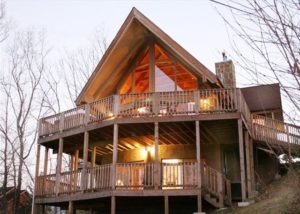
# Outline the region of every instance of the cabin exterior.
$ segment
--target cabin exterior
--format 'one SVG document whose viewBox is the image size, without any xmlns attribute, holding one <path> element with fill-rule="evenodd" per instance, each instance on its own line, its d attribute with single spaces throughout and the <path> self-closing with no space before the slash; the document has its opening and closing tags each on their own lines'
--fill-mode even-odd
<svg viewBox="0 0 300 214">
<path fill-rule="evenodd" d="M 36 178 L 34 200 L 34 211 L 40 213 L 45 211 L 45 206 L 58 206 L 72 214 L 77 210 L 83 210 L 94 213 L 190 213 L 232 205 L 232 200 L 244 201 L 254 196 L 261 183 L 268 183 L 277 172 L 277 160 L 269 154 L 271 148 L 285 150 L 289 155 L 300 146 L 300 128 L 283 122 L 283 118 L 279 85 L 275 84 L 246 88 L 236 88 L 234 66 L 231 60 L 225 60 L 216 64 L 216 75 L 199 62 L 140 12 L 133 8 L 110 46 L 76 100 L 77 108 L 39 119 L 39 137 L 37 147 Z"/>
</svg>

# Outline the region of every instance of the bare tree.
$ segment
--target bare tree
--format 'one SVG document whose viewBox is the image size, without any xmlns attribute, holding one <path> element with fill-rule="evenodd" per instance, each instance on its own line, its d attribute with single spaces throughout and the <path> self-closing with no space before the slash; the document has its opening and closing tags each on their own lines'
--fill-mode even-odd
<svg viewBox="0 0 300 214">
<path fill-rule="evenodd" d="M 64 84 L 67 91 L 67 100 L 71 102 L 66 104 L 68 106 L 72 105 L 73 107 L 75 104 L 75 100 L 88 80 L 95 68 L 97 64 L 100 60 L 107 48 L 107 42 L 106 37 L 103 30 L 97 30 L 93 35 L 91 41 L 87 47 L 81 48 L 74 51 L 66 50 L 63 56 L 59 62 L 58 68 L 56 69 L 64 74 Z"/>
<path fill-rule="evenodd" d="M 300 2 L 297 0 L 247 0 L 243 1 L 231 0 L 209 0 L 218 6 L 218 10 L 220 14 L 233 34 L 231 38 L 235 38 L 232 43 L 235 53 L 236 60 L 246 73 L 246 77 L 250 79 L 250 82 L 263 84 L 266 83 L 278 82 L 282 88 L 283 100 L 287 111 L 285 115 L 287 119 L 294 123 L 300 123 L 300 67 L 299 61 L 300 57 L 300 17 L 299 13 L 300 9 Z"/>
<path fill-rule="evenodd" d="M 7 54 L 8 64 L 1 82 L 1 91 L 3 96 L 6 101 L 5 109 L 1 127 L 1 131 L 6 141 L 10 143 L 12 149 L 12 153 L 14 157 L 13 162 L 13 183 L 16 189 L 15 200 L 15 212 L 18 209 L 20 193 L 22 187 L 28 187 L 30 190 L 33 185 L 34 179 L 32 173 L 32 165 L 30 159 L 37 137 L 37 120 L 42 115 L 44 108 L 44 97 L 41 88 L 41 84 L 42 78 L 46 69 L 45 60 L 48 54 L 48 50 L 45 46 L 45 40 L 42 34 L 33 33 L 32 31 L 18 32 L 7 49 Z"/>
</svg>

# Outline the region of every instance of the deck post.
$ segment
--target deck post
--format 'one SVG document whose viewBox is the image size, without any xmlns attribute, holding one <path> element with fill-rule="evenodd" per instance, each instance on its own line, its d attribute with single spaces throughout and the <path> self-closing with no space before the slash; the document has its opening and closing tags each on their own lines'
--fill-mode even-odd
<svg viewBox="0 0 300 214">
<path fill-rule="evenodd" d="M 251 180 L 251 170 L 250 153 L 249 136 L 248 131 L 246 131 L 244 132 L 245 140 L 245 146 L 246 160 L 247 182 L 247 187 L 248 197 L 249 199 L 252 195 Z"/>
<path fill-rule="evenodd" d="M 111 214 L 115 214 L 116 212 L 116 197 L 115 196 L 111 196 Z"/>
<path fill-rule="evenodd" d="M 243 128 L 242 119 L 238 119 L 238 129 L 239 147 L 240 164 L 241 182 L 242 200 L 243 201 L 247 200 L 246 199 L 246 192 L 245 169 L 244 152 Z"/>
<path fill-rule="evenodd" d="M 62 164 L 63 147 L 63 138 L 59 138 L 59 145 L 57 157 L 57 162 L 56 173 L 55 190 L 56 195 L 60 194 L 59 193 L 60 187 L 60 185 L 61 170 Z"/>
<path fill-rule="evenodd" d="M 40 155 L 40 144 L 37 144 L 37 155 L 36 162 L 35 177 L 35 187 L 33 200 L 32 207 L 32 213 L 34 214 L 38 213 L 38 205 L 36 205 L 34 201 L 35 199 L 35 195 L 37 191 L 38 186 L 37 185 L 37 179 L 39 175 L 39 171 Z"/>
<path fill-rule="evenodd" d="M 81 186 L 81 190 L 86 190 L 87 188 L 87 182 L 88 184 L 87 176 L 88 178 L 87 173 L 88 156 L 89 139 L 89 133 L 90 132 L 86 131 L 84 133 L 84 138 L 83 155 L 83 166 L 82 173 Z"/>
<path fill-rule="evenodd" d="M 200 123 L 199 121 L 195 121 L 195 125 L 196 139 L 196 150 L 197 166 L 196 170 L 197 176 L 197 186 L 199 190 L 199 194 L 197 196 L 197 202 L 198 212 L 201 212 L 202 210 L 202 197 L 201 192 L 202 194 L 201 183 L 201 155 L 200 132 Z"/>
<path fill-rule="evenodd" d="M 117 151 L 118 143 L 118 124 L 115 123 L 113 127 L 113 155 L 112 162 L 111 179 L 111 183 L 112 189 L 115 189 L 116 179 L 117 162 L 118 150 Z M 115 200 L 112 196 L 112 201 Z"/>
<path fill-rule="evenodd" d="M 149 62 L 149 91 L 151 92 L 155 92 L 155 63 L 154 42 L 152 39 L 149 45 L 149 59 L 150 57 Z"/>
<path fill-rule="evenodd" d="M 154 127 L 154 147 L 155 152 L 154 157 L 155 168 L 154 173 L 154 183 L 155 189 L 158 189 L 160 184 L 158 183 L 160 183 L 159 162 L 159 130 L 159 126 L 158 122 L 155 122 Z"/>
<path fill-rule="evenodd" d="M 68 205 L 68 209 L 67 213 L 70 214 L 74 214 L 74 202 L 73 201 L 69 201 Z"/>
<path fill-rule="evenodd" d="M 253 193 L 256 189 L 255 188 L 255 178 L 254 163 L 253 147 L 253 140 L 251 137 L 249 140 L 250 157 L 250 161 L 251 173 L 250 171 L 251 175 L 251 185 L 252 195 Z"/>
<path fill-rule="evenodd" d="M 36 163 L 35 176 L 36 180 L 39 175 L 39 171 L 40 157 L 40 152 L 41 146 L 39 143 L 37 146 L 37 154 Z"/>
<path fill-rule="evenodd" d="M 164 197 L 164 214 L 169 214 L 169 198 L 166 194 Z"/>
<path fill-rule="evenodd" d="M 118 117 L 120 109 L 120 95 L 113 95 L 113 113 L 114 117 Z"/>
<path fill-rule="evenodd" d="M 95 187 L 94 186 L 94 174 L 96 158 L 96 146 L 94 146 L 92 151 L 92 155 L 91 160 L 92 166 L 90 180 L 91 188 Z"/>
<path fill-rule="evenodd" d="M 49 148 L 45 148 L 44 161 L 44 167 L 43 174 L 45 177 L 48 173 L 47 174 L 48 168 L 48 160 Z"/>
</svg>

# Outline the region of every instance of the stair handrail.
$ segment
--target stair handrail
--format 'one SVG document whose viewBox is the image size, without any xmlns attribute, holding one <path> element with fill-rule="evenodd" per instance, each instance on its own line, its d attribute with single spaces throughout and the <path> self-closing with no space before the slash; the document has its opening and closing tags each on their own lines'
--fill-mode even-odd
<svg viewBox="0 0 300 214">
<path fill-rule="evenodd" d="M 201 171 L 202 177 L 202 187 L 211 194 L 218 198 L 219 202 L 219 203 L 223 204 L 226 203 L 227 205 L 231 205 L 231 183 L 229 179 L 227 179 L 225 175 L 213 168 L 209 166 L 205 163 L 202 163 Z"/>
</svg>

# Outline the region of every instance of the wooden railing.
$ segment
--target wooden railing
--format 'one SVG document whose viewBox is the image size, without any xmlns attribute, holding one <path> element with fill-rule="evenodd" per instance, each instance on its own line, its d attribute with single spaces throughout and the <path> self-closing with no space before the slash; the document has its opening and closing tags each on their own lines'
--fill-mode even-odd
<svg viewBox="0 0 300 214">
<path fill-rule="evenodd" d="M 178 163 L 162 163 L 161 166 L 161 172 L 162 188 L 165 189 L 172 189 L 195 188 L 197 185 L 198 178 L 196 169 L 197 167 L 197 163 L 195 162 L 182 162 Z"/>
<path fill-rule="evenodd" d="M 202 164 L 201 170 L 202 180 L 202 186 L 208 193 L 213 195 L 218 198 L 218 201 L 222 203 L 223 203 L 224 200 L 226 204 L 230 205 L 231 203 L 231 184 L 229 180 L 221 173 L 205 164 Z"/>
<path fill-rule="evenodd" d="M 87 181 L 86 188 L 88 190 L 96 190 L 109 189 L 111 186 L 111 164 L 104 164 L 106 165 L 95 166 L 97 167 L 87 169 L 87 176 L 86 183 Z"/>
<path fill-rule="evenodd" d="M 149 189 L 154 187 L 154 163 L 118 163 L 116 167 L 116 180 L 115 184 L 116 188 L 125 189 Z"/>
<path fill-rule="evenodd" d="M 194 161 L 184 161 L 186 162 L 172 163 L 160 163 L 160 169 L 158 173 L 155 173 L 155 163 L 118 163 L 116 166 L 116 170 L 115 189 L 137 190 L 155 189 L 155 180 L 158 176 L 159 178 L 158 188 L 165 190 L 172 189 L 180 189 L 197 188 L 199 176 L 197 168 L 198 164 Z M 56 175 L 54 174 L 43 176 L 38 176 L 36 180 L 35 195 L 39 197 L 46 196 L 64 195 L 65 194 L 69 195 L 81 191 L 101 191 L 107 189 L 112 189 L 111 174 L 112 164 L 107 164 L 85 169 L 86 171 L 80 169 L 76 171 L 60 173 L 62 174 L 57 177 L 58 181 L 56 179 Z M 202 182 L 202 188 L 208 193 L 213 195 L 220 201 L 228 201 L 229 205 L 231 202 L 231 194 L 230 181 L 225 178 L 221 173 L 202 163 L 200 171 Z"/>
<path fill-rule="evenodd" d="M 264 141 L 269 143 L 282 145 L 282 143 L 285 143 L 285 145 L 300 145 L 300 127 L 277 120 L 258 115 L 253 115 L 252 118 L 252 122 L 254 138 L 258 140 Z"/>
<path fill-rule="evenodd" d="M 39 176 L 36 178 L 35 185 L 35 195 L 37 196 L 41 196 L 54 195 L 55 193 L 55 186 L 56 174 L 53 174 L 44 176 Z"/>
<path fill-rule="evenodd" d="M 237 89 L 208 89 L 210 90 L 192 91 L 163 92 L 132 94 L 125 94 L 115 95 L 101 99 L 91 103 L 80 106 L 58 114 L 40 119 L 39 126 L 39 136 L 44 136 L 87 125 L 118 117 L 138 117 L 149 116 L 186 115 L 190 115 L 206 113 L 237 111 L 239 106 L 247 118 L 249 115 L 243 98 L 238 99 L 243 103 L 238 105 L 237 100 Z"/>
</svg>

